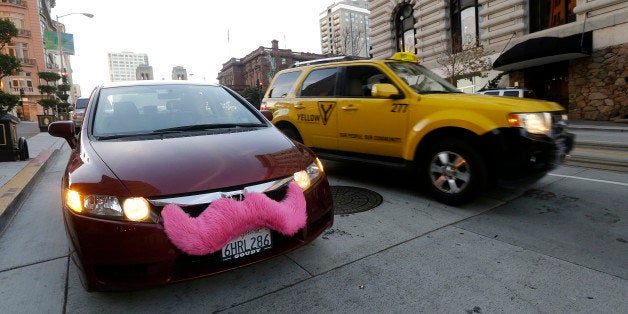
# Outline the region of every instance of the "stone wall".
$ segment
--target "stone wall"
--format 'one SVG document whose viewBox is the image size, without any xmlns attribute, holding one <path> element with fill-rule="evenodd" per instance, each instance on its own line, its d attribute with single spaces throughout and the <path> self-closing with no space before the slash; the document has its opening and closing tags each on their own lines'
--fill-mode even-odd
<svg viewBox="0 0 628 314">
<path fill-rule="evenodd" d="M 569 71 L 569 116 L 573 119 L 579 119 L 605 121 L 628 118 L 628 43 L 596 50 L 590 57 L 571 60 Z"/>
</svg>

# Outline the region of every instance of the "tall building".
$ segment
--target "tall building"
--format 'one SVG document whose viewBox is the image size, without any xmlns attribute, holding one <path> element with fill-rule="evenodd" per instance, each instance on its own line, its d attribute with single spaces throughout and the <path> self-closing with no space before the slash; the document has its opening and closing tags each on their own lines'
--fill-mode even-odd
<svg viewBox="0 0 628 314">
<path fill-rule="evenodd" d="M 110 78 L 110 82 L 137 80 L 137 70 L 138 66 L 149 66 L 148 55 L 144 53 L 122 52 L 120 53 L 108 53 L 108 59 Z"/>
<path fill-rule="evenodd" d="M 296 62 L 318 59 L 328 57 L 325 55 L 302 52 L 294 52 L 289 49 L 279 49 L 279 45 L 277 40 L 273 40 L 271 48 L 261 46 L 243 58 L 232 58 L 224 64 L 217 78 L 220 84 L 224 85 L 238 92 L 242 91 L 248 87 L 258 87 L 263 93 L 276 72 L 288 68 Z"/>
<path fill-rule="evenodd" d="M 174 66 L 172 70 L 172 79 L 175 80 L 187 80 L 187 71 L 184 67 L 180 66 Z"/>
<path fill-rule="evenodd" d="M 139 80 L 152 80 L 154 79 L 153 70 L 152 66 L 146 65 L 138 65 L 136 69 L 136 79 Z"/>
<path fill-rule="evenodd" d="M 398 51 L 409 51 L 417 54 L 423 65 L 442 74 L 442 67 L 438 61 L 444 55 L 455 55 L 466 49 L 480 45 L 493 54 L 488 56 L 493 69 L 487 76 L 477 75 L 458 81 L 458 88 L 469 93 L 485 86 L 488 80 L 502 74 L 506 85 L 524 87 L 534 90 L 538 98 L 559 102 L 568 109 L 571 118 L 594 120 L 608 120 L 628 118 L 628 1 L 624 0 L 379 0 L 370 0 L 371 54 L 375 57 L 388 57 Z"/>
<path fill-rule="evenodd" d="M 369 28 L 368 19 L 369 13 L 367 0 L 346 0 L 331 5 L 324 11 L 320 15 L 321 48 L 323 54 L 343 55 L 365 57 L 369 57 Z"/>
<path fill-rule="evenodd" d="M 0 81 L 0 87 L 4 92 L 22 96 L 23 107 L 18 107 L 16 114 L 20 115 L 22 119 L 36 121 L 37 114 L 43 114 L 43 109 L 36 102 L 42 97 L 37 87 L 40 83 L 38 73 L 45 71 L 61 73 L 59 54 L 55 51 L 45 49 L 43 43 L 43 34 L 44 30 L 56 31 L 58 26 L 63 32 L 63 24 L 58 24 L 51 18 L 50 11 L 54 4 L 53 0 L 26 1 L 22 0 L 0 1 L 0 18 L 11 20 L 18 30 L 18 36 L 13 38 L 11 42 L 2 49 L 2 53 L 14 56 L 19 59 L 22 68 L 20 72 L 4 78 Z M 67 71 L 71 71 L 69 59 L 66 54 L 64 66 Z"/>
</svg>

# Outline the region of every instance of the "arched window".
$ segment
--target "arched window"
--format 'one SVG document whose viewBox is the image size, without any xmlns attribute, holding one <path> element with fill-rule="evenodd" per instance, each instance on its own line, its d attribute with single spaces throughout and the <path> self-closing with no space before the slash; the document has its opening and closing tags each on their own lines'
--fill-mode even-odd
<svg viewBox="0 0 628 314">
<path fill-rule="evenodd" d="M 411 4 L 406 3 L 401 6 L 397 12 L 395 20 L 396 35 L 397 47 L 397 51 L 402 51 L 416 53 L 415 46 L 415 31 L 414 26 L 415 22 L 413 14 L 413 8 Z"/>
<path fill-rule="evenodd" d="M 477 45 L 477 39 L 479 35 L 478 7 L 478 0 L 451 0 L 451 16 L 452 48 L 453 52 L 461 52 L 465 47 Z"/>
</svg>

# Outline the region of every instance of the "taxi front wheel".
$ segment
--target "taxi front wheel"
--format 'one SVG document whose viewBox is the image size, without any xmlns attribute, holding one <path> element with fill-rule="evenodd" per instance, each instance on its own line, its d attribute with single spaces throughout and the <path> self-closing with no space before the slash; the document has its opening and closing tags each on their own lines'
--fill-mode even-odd
<svg viewBox="0 0 628 314">
<path fill-rule="evenodd" d="M 443 203 L 451 205 L 458 205 L 466 203 L 472 200 L 476 197 L 483 191 L 487 181 L 487 173 L 486 166 L 479 152 L 466 142 L 458 139 L 450 138 L 437 142 L 430 147 L 426 156 L 422 162 L 422 169 L 423 175 L 427 188 L 434 198 Z"/>
</svg>

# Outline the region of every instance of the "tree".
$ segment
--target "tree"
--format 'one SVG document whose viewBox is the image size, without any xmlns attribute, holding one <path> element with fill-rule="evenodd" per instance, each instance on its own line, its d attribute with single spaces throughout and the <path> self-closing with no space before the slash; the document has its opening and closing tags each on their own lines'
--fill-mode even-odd
<svg viewBox="0 0 628 314">
<path fill-rule="evenodd" d="M 38 100 L 37 103 L 42 106 L 45 114 L 48 114 L 48 110 L 54 108 L 58 108 L 61 103 L 56 95 L 59 91 L 56 83 L 61 77 L 58 73 L 50 72 L 38 72 L 39 78 L 45 80 L 47 85 L 39 85 L 38 88 L 41 94 L 47 95 L 47 97 Z"/>
<path fill-rule="evenodd" d="M 241 92 L 241 94 L 246 100 L 257 108 L 259 109 L 262 97 L 262 95 L 259 89 L 255 87 L 247 87 L 246 89 Z"/>
<path fill-rule="evenodd" d="M 0 53 L 0 81 L 5 77 L 17 72 L 17 71 L 21 70 L 21 65 L 19 61 L 16 57 L 2 53 Z M 18 31 L 14 24 L 8 19 L 0 19 L 0 51 L 9 43 L 10 43 L 12 38 L 18 36 Z M 0 90 L 0 118 L 12 110 L 18 104 L 20 97 L 16 95 L 10 94 Z"/>
<path fill-rule="evenodd" d="M 454 52 L 453 49 L 449 49 L 446 53 L 437 59 L 450 83 L 455 86 L 458 80 L 475 76 L 485 77 L 487 75 L 483 73 L 492 69 L 492 65 L 489 56 L 494 52 L 491 50 L 486 50 L 477 38 L 476 41 L 462 45 L 462 51 L 458 52 Z M 457 47 L 455 41 L 452 47 Z"/>
<path fill-rule="evenodd" d="M 335 32 L 333 41 L 332 53 L 336 55 L 355 56 L 360 56 L 364 49 L 366 40 L 366 35 L 364 31 L 356 28 L 357 27 L 345 27 Z"/>
</svg>

